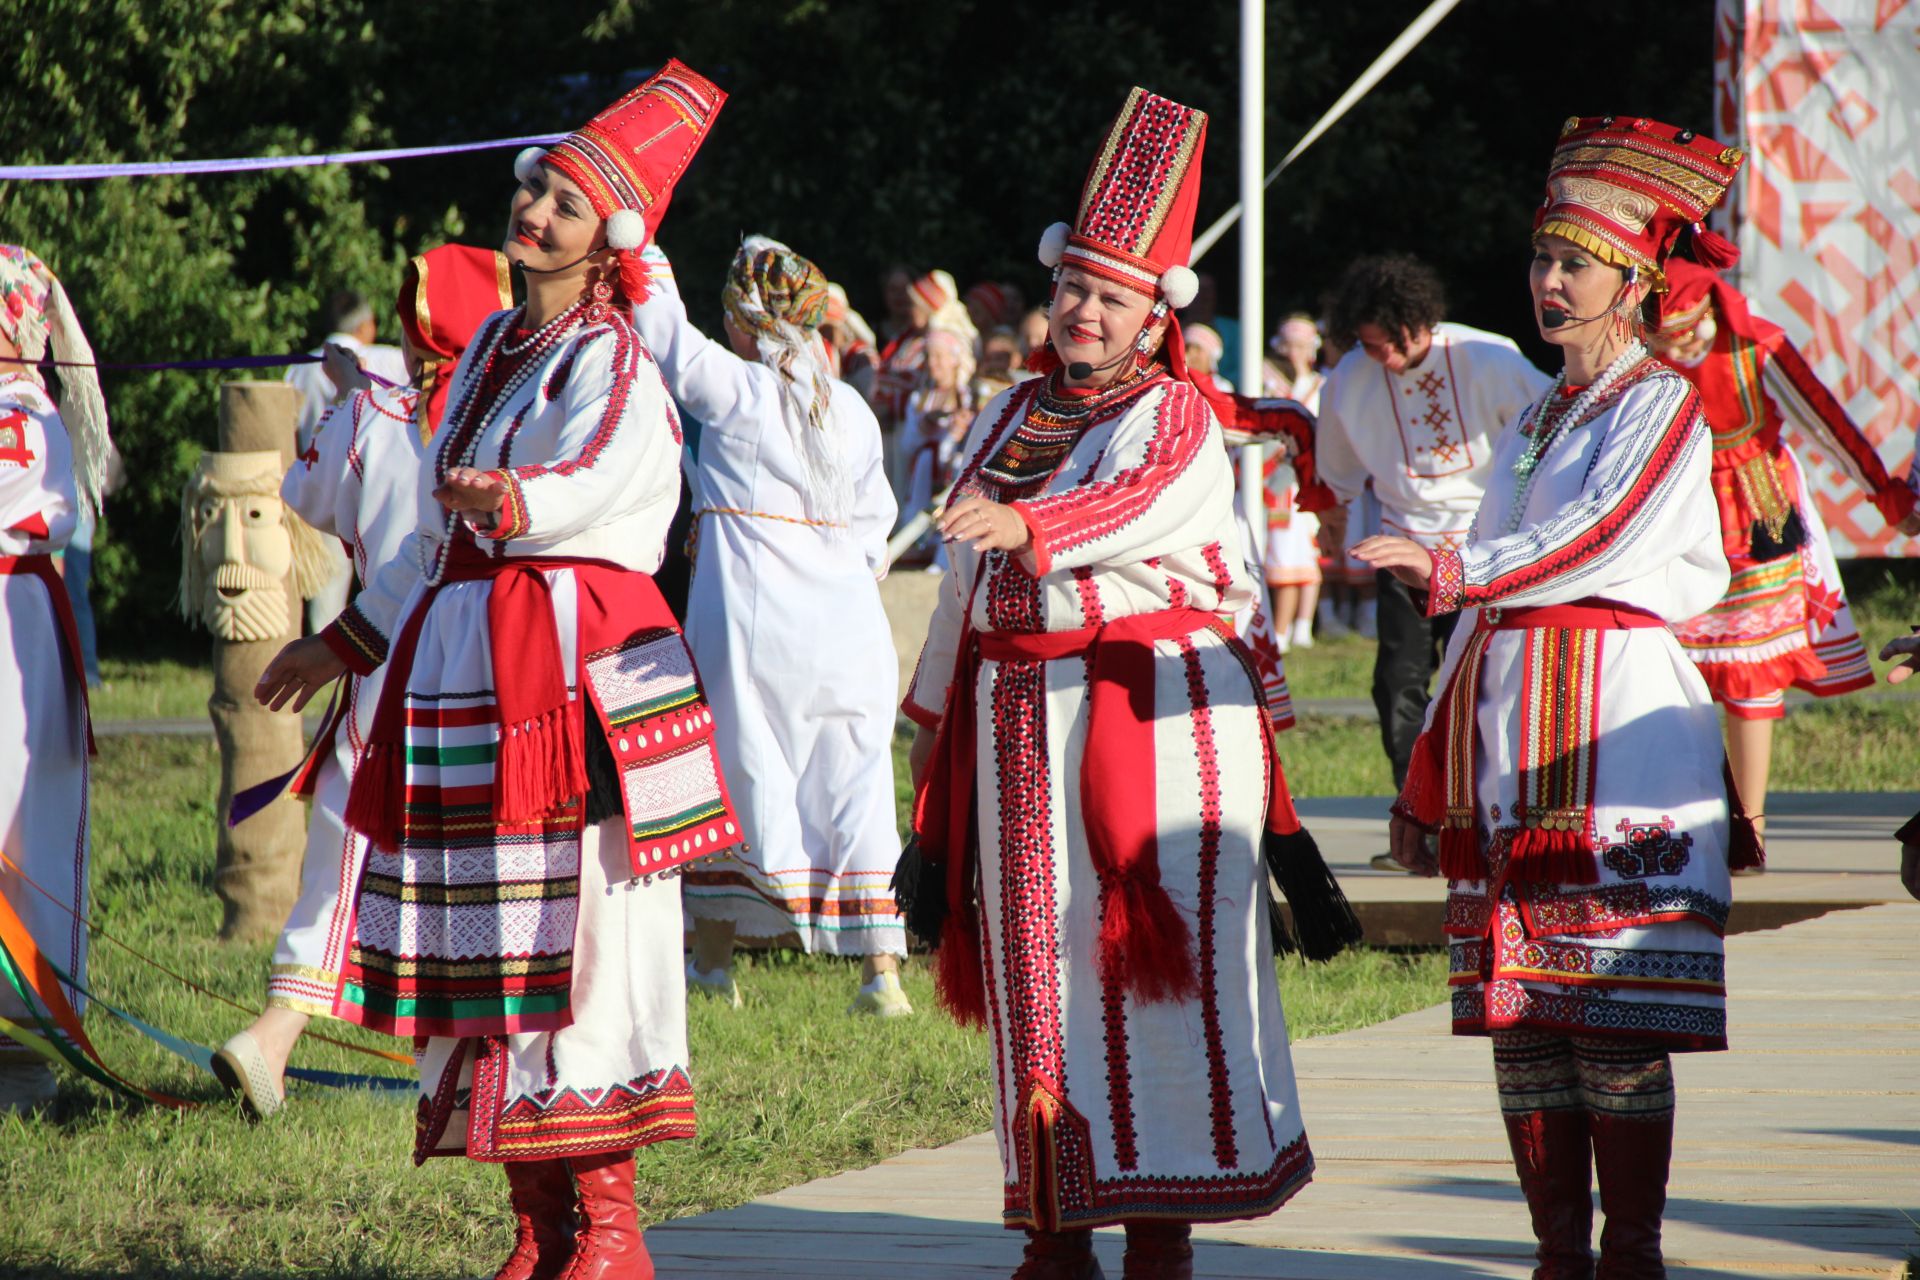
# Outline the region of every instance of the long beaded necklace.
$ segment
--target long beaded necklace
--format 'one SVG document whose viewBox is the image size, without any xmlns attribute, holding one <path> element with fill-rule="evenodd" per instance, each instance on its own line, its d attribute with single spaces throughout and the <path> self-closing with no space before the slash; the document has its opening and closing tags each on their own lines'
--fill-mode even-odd
<svg viewBox="0 0 1920 1280">
<path fill-rule="evenodd" d="M 1507 518 L 1506 533 L 1517 532 L 1523 518 L 1528 495 L 1540 464 L 1550 449 L 1563 435 L 1560 429 L 1565 424 L 1578 424 L 1597 402 L 1648 354 L 1645 345 L 1635 338 L 1596 379 L 1569 403 L 1565 403 L 1563 394 L 1567 380 L 1564 368 L 1537 406 L 1523 432 L 1528 442 L 1520 457 L 1512 464 L 1512 471 L 1518 480 Z"/>
</svg>

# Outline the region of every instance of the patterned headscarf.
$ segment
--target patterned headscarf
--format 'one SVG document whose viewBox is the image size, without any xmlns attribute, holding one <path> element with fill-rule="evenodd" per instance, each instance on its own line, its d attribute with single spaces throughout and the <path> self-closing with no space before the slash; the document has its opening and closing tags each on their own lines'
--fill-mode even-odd
<svg viewBox="0 0 1920 1280">
<path fill-rule="evenodd" d="M 818 330 L 829 303 L 828 282 L 817 266 L 783 244 L 761 235 L 746 236 L 728 271 L 721 302 L 734 325 L 754 339 L 762 362 L 782 378 L 783 414 L 809 483 L 803 498 L 809 517 L 839 529 L 848 525 L 853 504 L 852 485 L 843 445 L 829 412 L 832 378 Z"/>
<path fill-rule="evenodd" d="M 94 355 L 60 282 L 37 256 L 22 246 L 0 244 L 0 329 L 28 364 L 0 366 L 0 374 L 19 373 L 45 387 L 37 365 L 51 351 L 53 359 L 78 365 L 59 369 L 59 413 L 71 440 L 76 486 L 82 504 L 97 515 L 106 481 L 111 449 L 106 411 L 94 364 Z"/>
</svg>

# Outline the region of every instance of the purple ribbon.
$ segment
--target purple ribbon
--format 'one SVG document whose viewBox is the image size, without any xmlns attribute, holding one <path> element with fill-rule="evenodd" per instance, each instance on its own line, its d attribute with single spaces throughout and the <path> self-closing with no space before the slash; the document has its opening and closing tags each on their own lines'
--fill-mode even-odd
<svg viewBox="0 0 1920 1280">
<path fill-rule="evenodd" d="M 89 368 L 124 371 L 181 370 L 230 370 L 280 367 L 292 365 L 322 363 L 324 356 L 305 353 L 278 354 L 190 360 L 147 362 L 91 362 L 50 360 L 30 361 L 20 357 L 0 357 L 0 363 L 31 364 L 37 367 L 72 368 Z M 359 371 L 371 381 L 383 387 L 393 388 L 401 385 L 363 367 Z"/>
<path fill-rule="evenodd" d="M 72 180 L 146 176 L 226 173 L 380 162 L 536 145 L 552 145 L 567 135 L 544 134 L 429 147 L 397 148 L 322 154 L 177 161 L 0 165 L 0 180 Z"/>
</svg>

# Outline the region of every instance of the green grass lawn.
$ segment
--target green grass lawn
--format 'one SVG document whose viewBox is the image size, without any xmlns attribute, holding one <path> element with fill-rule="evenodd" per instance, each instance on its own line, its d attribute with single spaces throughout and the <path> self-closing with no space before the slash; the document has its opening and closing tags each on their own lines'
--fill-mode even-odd
<svg viewBox="0 0 1920 1280">
<path fill-rule="evenodd" d="M 500 1172 L 458 1159 L 411 1166 L 412 1099 L 296 1086 L 288 1109 L 268 1125 L 250 1126 L 210 1080 L 97 1012 L 88 1021 L 103 1055 L 127 1076 L 206 1104 L 187 1113 L 127 1106 L 84 1082 L 67 1081 L 54 1113 L 34 1119 L 0 1117 L 0 1273 L 10 1277 L 452 1277 L 490 1272 L 511 1239 Z M 690 1014 L 691 1062 L 700 1094 L 701 1136 L 644 1152 L 639 1173 L 644 1216 L 655 1221 L 733 1205 L 786 1186 L 983 1130 L 989 1123 L 986 1042 L 936 1011 L 925 965 L 910 962 L 904 980 L 919 1014 L 892 1022 L 849 1019 L 843 1012 L 857 977 L 852 962 L 779 953 L 742 957 L 743 1011 L 697 1001 Z M 271 948 L 214 941 L 220 911 L 211 891 L 216 755 L 211 739 L 133 736 L 105 739 L 95 773 L 94 884 L 98 925 L 192 980 L 251 1008 L 261 1001 Z M 1320 967 L 1283 959 L 1279 969 L 1289 1022 L 1296 1036 L 1332 1033 L 1435 1003 L 1444 997 L 1441 956 L 1364 951 Z M 95 941 L 91 981 L 102 997 L 189 1040 L 216 1045 L 249 1016 L 189 991 L 114 947 Z M 294 1064 L 346 1071 L 405 1071 L 307 1039 Z M 405 1044 L 327 1023 L 340 1038 L 404 1051 Z"/>
</svg>

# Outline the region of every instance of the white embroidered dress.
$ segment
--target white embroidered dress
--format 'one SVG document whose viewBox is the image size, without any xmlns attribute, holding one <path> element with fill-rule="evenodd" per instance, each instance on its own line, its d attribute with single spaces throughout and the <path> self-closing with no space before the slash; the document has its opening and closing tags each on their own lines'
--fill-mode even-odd
<svg viewBox="0 0 1920 1280">
<path fill-rule="evenodd" d="M 1274 971 L 1261 849 L 1267 786 L 1262 716 L 1249 666 L 1218 630 L 1209 627 L 1154 643 L 1152 730 L 1159 876 L 1194 931 L 1200 996 L 1185 1002 L 1143 1004 L 1104 977 L 1095 963 L 1101 920 L 1100 879 L 1090 859 L 1078 772 L 1087 741 L 1088 671 L 1085 659 L 982 661 L 975 689 L 976 723 L 981 928 L 996 1129 L 1005 1171 L 1006 1223 L 1076 1228 L 1150 1216 L 1212 1221 L 1261 1215 L 1284 1203 L 1312 1174 Z M 1052 378 L 1023 383 L 995 398 L 975 421 L 958 492 L 1018 502 L 1035 535 L 1037 577 L 1000 552 L 982 556 L 959 542 L 903 711 L 925 727 L 939 723 L 962 637 L 962 613 L 981 634 L 1075 631 L 1134 615 L 1190 608 L 1228 619 L 1251 598 L 1235 517 L 1231 466 L 1218 422 L 1194 388 L 1158 373 L 1115 394 L 1064 406 L 1046 395 Z M 1014 436 L 1029 472 L 1016 476 L 991 464 Z"/>
<path fill-rule="evenodd" d="M 1382 533 L 1415 539 L 1428 549 L 1456 545 L 1465 537 L 1487 482 L 1492 439 L 1544 391 L 1549 381 L 1504 337 L 1451 322 L 1434 326 L 1431 349 L 1418 367 L 1391 373 L 1357 347 L 1349 351 L 1328 376 L 1322 390 L 1313 452 L 1318 475 L 1344 502 L 1360 497 L 1370 477 L 1380 506 Z"/>
<path fill-rule="evenodd" d="M 28 885 L 13 868 L 0 863 L 0 891 L 45 957 L 85 984 L 88 936 L 79 916 L 88 910 L 88 743 L 83 674 L 76 670 L 52 592 L 64 590 L 17 563 L 15 558 L 51 556 L 65 546 L 76 523 L 77 502 L 69 436 L 51 399 L 31 378 L 17 374 L 0 378 L 0 560 L 8 571 L 0 572 L 0 835 L 7 857 L 55 900 Z M 10 987 L 0 991 L 0 1016 L 36 1025 Z M 0 1061 L 41 1062 L 32 1052 L 0 1033 Z M 84 1003 L 70 987 L 64 991 L 77 1011 Z"/>
<path fill-rule="evenodd" d="M 339 1009 L 384 991 L 382 1018 L 362 1020 L 406 1034 L 401 1018 L 438 1014 L 444 1026 L 472 1016 L 458 990 L 409 995 L 410 985 L 471 966 L 495 979 L 505 958 L 521 957 L 519 973 L 570 973 L 570 987 L 554 997 L 570 1019 L 562 1028 L 497 1034 L 425 1033 L 417 1043 L 424 1103 L 414 1156 L 466 1154 L 481 1159 L 530 1159 L 624 1149 L 693 1134 L 693 1096 L 687 1061 L 679 886 L 672 878 L 636 875 L 629 860 L 650 858 L 641 819 L 660 819 L 655 858 L 688 854 L 696 837 L 709 848 L 738 838 L 729 816 L 717 842 L 685 832 L 687 807 L 719 786 L 710 751 L 711 727 L 679 632 L 585 658 L 594 699 L 613 723 L 611 750 L 627 751 L 621 706 L 646 706 L 645 734 L 687 740 L 657 772 L 623 775 L 632 840 L 618 815 L 593 824 L 496 833 L 483 812 L 465 829 L 456 828 L 460 790 L 490 783 L 499 736 L 489 610 L 494 582 L 448 580 L 429 601 L 406 684 L 409 814 L 437 797 L 445 836 L 370 853 L 362 882 L 353 951 L 367 956 L 364 983 L 344 982 Z M 482 555 L 589 559 L 644 575 L 659 568 L 678 495 L 681 434 L 657 367 L 622 313 L 584 323 L 571 311 L 532 335 L 514 330 L 518 309 L 484 321 L 453 376 L 446 419 L 415 491 L 420 523 L 331 630 L 336 653 L 351 647 L 376 661 L 466 536 L 431 496 L 437 472 L 457 463 L 496 471 L 511 489 L 496 536 L 480 539 Z M 571 700 L 588 609 L 588 576 L 571 567 L 544 569 Z M 534 1000 L 503 998 L 493 1020 L 522 1018 Z M 463 405 L 479 396 L 471 427 Z"/>
<path fill-rule="evenodd" d="M 905 932 L 888 884 L 900 853 L 891 751 L 898 696 L 894 644 L 877 589 L 897 508 L 883 463 L 880 426 L 865 402 L 846 383 L 832 382 L 827 429 L 837 437 L 854 493 L 849 528 L 830 529 L 808 522 L 806 470 L 783 414 L 781 378 L 763 363 L 743 360 L 692 326 L 672 279 L 656 269 L 652 296 L 633 311 L 636 327 L 654 354 L 674 398 L 701 423 L 696 474 L 697 553 L 685 629 L 717 722 L 716 741 L 748 844 L 686 873 L 683 903 L 694 918 L 731 920 L 745 938 L 777 938 L 795 932 L 806 950 L 848 955 L 905 954 Z"/>
<path fill-rule="evenodd" d="M 1723 931 L 1730 904 L 1729 817 L 1718 716 L 1705 683 L 1670 630 L 1654 626 L 1584 631 L 1598 640 L 1591 661 L 1558 681 L 1538 666 L 1533 630 L 1494 630 L 1486 641 L 1475 712 L 1477 837 L 1496 877 L 1518 832 L 1523 770 L 1558 763 L 1526 709 L 1550 707 L 1570 725 L 1592 724 L 1589 789 L 1598 884 L 1496 885 L 1480 879 L 1452 882 L 1447 909 L 1456 1033 L 1473 1034 L 1509 1027 L 1647 1041 L 1675 1050 L 1725 1047 Z M 1579 422 L 1564 425 L 1538 467 L 1511 532 L 1518 481 L 1512 468 L 1529 442 L 1517 420 L 1495 441 L 1487 491 L 1473 531 L 1456 551 L 1436 552 L 1431 612 L 1464 609 L 1440 675 L 1446 690 L 1486 612 L 1597 600 L 1651 613 L 1671 626 L 1719 600 L 1730 577 L 1710 482 L 1712 440 L 1697 397 L 1685 379 L 1648 358 Z M 1446 698 L 1429 706 L 1429 727 Z"/>
<path fill-rule="evenodd" d="M 407 386 L 358 392 L 328 412 L 282 483 L 281 498 L 317 531 L 347 544 L 360 582 L 394 557 L 419 522 L 419 479 L 426 450 L 415 415 L 421 393 Z M 342 693 L 348 702 L 330 749 L 316 771 L 299 895 L 276 945 L 268 987 L 269 1005 L 330 1017 L 349 941 L 353 900 L 365 854 L 365 838 L 345 828 L 344 812 L 355 762 L 366 741 L 387 669 L 383 665 L 368 676 L 349 675 Z"/>
</svg>

